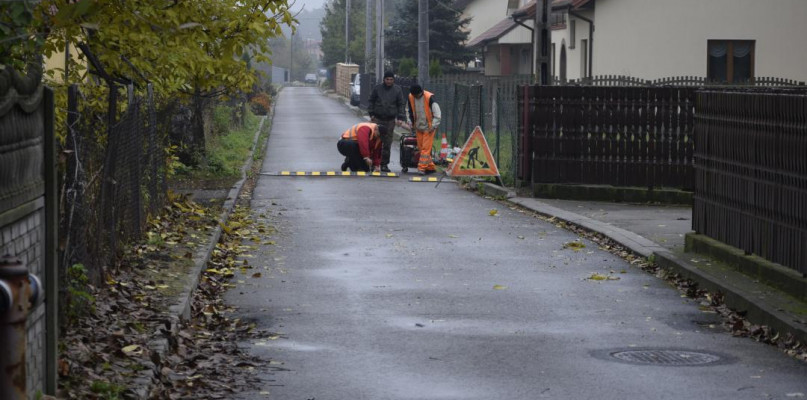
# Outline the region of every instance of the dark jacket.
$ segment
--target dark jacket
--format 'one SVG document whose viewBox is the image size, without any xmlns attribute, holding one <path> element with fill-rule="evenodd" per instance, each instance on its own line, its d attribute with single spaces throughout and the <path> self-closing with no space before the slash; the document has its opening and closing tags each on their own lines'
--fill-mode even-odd
<svg viewBox="0 0 807 400">
<path fill-rule="evenodd" d="M 395 84 L 389 87 L 382 83 L 375 86 L 370 96 L 368 111 L 369 115 L 379 120 L 388 120 L 395 119 L 404 120 L 405 104 L 406 104 L 401 87 Z"/>
</svg>

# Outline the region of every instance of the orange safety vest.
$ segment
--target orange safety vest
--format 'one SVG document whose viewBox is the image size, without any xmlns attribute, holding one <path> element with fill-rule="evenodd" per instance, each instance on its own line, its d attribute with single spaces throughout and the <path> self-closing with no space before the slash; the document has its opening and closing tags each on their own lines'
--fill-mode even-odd
<svg viewBox="0 0 807 400">
<path fill-rule="evenodd" d="M 357 140 L 357 133 L 360 128 L 364 127 L 368 127 L 371 129 L 370 140 L 371 142 L 375 141 L 378 134 L 377 124 L 371 123 L 359 123 L 344 132 L 341 136 L 342 139 Z"/>
<path fill-rule="evenodd" d="M 424 108 L 429 128 L 431 129 L 432 125 L 432 112 L 429 105 L 430 99 L 433 94 L 431 92 L 423 90 L 423 94 L 422 99 L 424 102 Z M 415 106 L 415 99 L 414 95 L 410 94 L 409 97 L 409 103 L 415 120 L 413 123 L 418 119 L 417 113 L 417 109 Z"/>
</svg>

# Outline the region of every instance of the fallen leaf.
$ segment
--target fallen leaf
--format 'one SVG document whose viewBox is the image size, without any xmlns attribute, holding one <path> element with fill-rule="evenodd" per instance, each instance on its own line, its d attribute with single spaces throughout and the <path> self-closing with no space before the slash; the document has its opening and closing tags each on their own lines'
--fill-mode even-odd
<svg viewBox="0 0 807 400">
<path fill-rule="evenodd" d="M 263 275 L 259 272 L 252 274 L 252 278 L 259 278 Z"/>
<path fill-rule="evenodd" d="M 568 248 L 573 250 L 574 251 L 579 251 L 584 248 L 586 247 L 585 244 L 579 241 L 571 241 L 573 242 L 568 242 L 563 245 L 563 248 L 566 249 Z"/>
<path fill-rule="evenodd" d="M 493 286 L 494 291 L 495 290 L 502 290 L 507 289 L 507 286 L 505 286 L 497 284 Z"/>
<path fill-rule="evenodd" d="M 125 347 L 121 349 L 124 354 L 128 356 L 136 355 L 140 355 L 143 353 L 143 349 L 138 345 L 134 344 L 136 345 L 130 345 Z"/>
<path fill-rule="evenodd" d="M 592 275 L 585 279 L 588 279 L 586 280 L 603 281 L 609 281 L 620 280 L 620 278 L 615 276 L 599 274 L 600 273 L 593 273 Z"/>
<path fill-rule="evenodd" d="M 498 210 L 496 209 L 492 209 L 489 211 L 489 215 L 492 216 L 496 216 L 498 214 Z"/>
</svg>

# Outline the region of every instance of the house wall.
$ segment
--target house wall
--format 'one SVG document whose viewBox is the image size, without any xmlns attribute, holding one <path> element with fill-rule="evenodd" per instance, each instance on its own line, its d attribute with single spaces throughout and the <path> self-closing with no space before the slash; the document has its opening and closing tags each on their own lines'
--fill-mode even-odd
<svg viewBox="0 0 807 400">
<path fill-rule="evenodd" d="M 748 0 L 598 0 L 596 4 L 596 29 L 594 37 L 594 75 L 617 74 L 649 79 L 684 75 L 707 76 L 707 40 L 715 39 L 755 40 L 755 77 L 769 76 L 807 81 L 807 22 L 807 0 L 782 0 L 770 1 Z M 567 50 L 567 56 L 572 63 L 576 56 Z M 580 70 L 569 66 L 569 76 Z M 582 37 L 578 31 L 578 39 Z"/>
<path fill-rule="evenodd" d="M 583 20 L 570 15 L 567 18 L 566 29 L 551 30 L 551 40 L 555 47 L 556 51 L 556 57 L 552 60 L 554 75 L 560 77 L 560 63 L 561 45 L 565 43 L 566 49 L 567 68 L 566 75 L 567 79 L 577 79 L 581 78 L 581 52 L 582 48 L 580 45 L 581 40 L 587 40 L 591 42 L 589 38 L 589 23 Z M 571 37 L 571 20 L 575 20 L 575 43 L 574 48 L 569 48 L 572 42 Z M 577 13 L 588 19 L 594 20 L 594 12 L 590 11 L 578 11 Z M 595 20 L 596 30 L 594 34 L 595 44 L 595 51 L 600 35 L 600 27 Z M 596 57 L 595 59 L 594 71 L 596 71 Z"/>
<path fill-rule="evenodd" d="M 511 53 L 510 62 L 511 60 L 511 74 L 530 74 L 534 60 L 531 49 L 532 31 L 531 31 L 522 26 L 517 26 L 497 40 L 499 44 L 510 45 Z M 532 26 L 534 21 L 525 21 L 525 25 Z"/>
<path fill-rule="evenodd" d="M 465 17 L 473 17 L 466 29 L 470 32 L 468 41 L 472 40 L 477 36 L 485 32 L 506 17 L 507 7 L 507 2 L 503 0 L 474 0 L 465 9 L 463 13 Z"/>
<path fill-rule="evenodd" d="M 485 75 L 501 75 L 501 65 L 500 46 L 495 44 L 490 44 L 485 47 L 484 56 L 484 64 L 485 66 L 484 71 Z"/>
</svg>

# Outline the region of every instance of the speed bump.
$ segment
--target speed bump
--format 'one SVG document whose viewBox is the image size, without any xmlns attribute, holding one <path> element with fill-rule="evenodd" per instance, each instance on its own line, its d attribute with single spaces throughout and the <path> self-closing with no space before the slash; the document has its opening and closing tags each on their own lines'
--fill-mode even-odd
<svg viewBox="0 0 807 400">
<path fill-rule="evenodd" d="M 372 172 L 358 171 L 354 172 L 350 171 L 287 171 L 269 172 L 260 173 L 260 175 L 273 176 L 340 176 L 379 177 L 398 177 L 398 174 L 390 172 L 385 173 L 383 172 Z"/>
<path fill-rule="evenodd" d="M 440 180 L 436 177 L 412 177 L 408 180 L 411 182 L 437 182 Z"/>
</svg>

